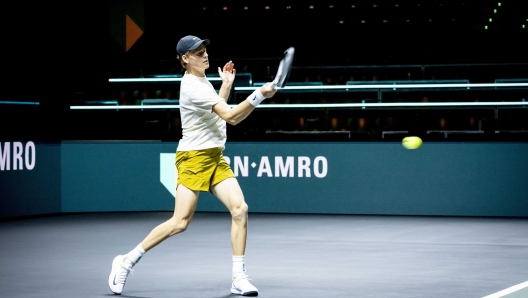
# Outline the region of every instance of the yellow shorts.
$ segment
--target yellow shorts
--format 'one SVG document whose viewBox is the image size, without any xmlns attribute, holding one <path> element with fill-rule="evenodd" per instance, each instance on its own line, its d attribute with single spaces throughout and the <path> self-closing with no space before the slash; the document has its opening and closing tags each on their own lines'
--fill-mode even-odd
<svg viewBox="0 0 528 298">
<path fill-rule="evenodd" d="M 213 148 L 209 149 L 189 151 L 176 151 L 176 166 L 178 173 L 176 188 L 181 184 L 190 189 L 196 191 L 209 191 L 211 186 L 215 185 L 226 179 L 231 178 L 235 176 L 229 165 L 224 159 L 221 148 Z"/>
</svg>

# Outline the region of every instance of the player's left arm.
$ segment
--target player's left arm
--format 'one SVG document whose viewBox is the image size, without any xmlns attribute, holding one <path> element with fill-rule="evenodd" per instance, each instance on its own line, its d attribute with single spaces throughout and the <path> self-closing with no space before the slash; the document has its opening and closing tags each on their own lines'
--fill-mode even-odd
<svg viewBox="0 0 528 298">
<path fill-rule="evenodd" d="M 218 71 L 219 75 L 222 80 L 222 84 L 219 92 L 219 96 L 223 98 L 227 102 L 235 78 L 236 72 L 234 68 L 234 64 L 231 60 L 224 65 L 223 69 L 219 68 L 218 66 Z"/>
</svg>

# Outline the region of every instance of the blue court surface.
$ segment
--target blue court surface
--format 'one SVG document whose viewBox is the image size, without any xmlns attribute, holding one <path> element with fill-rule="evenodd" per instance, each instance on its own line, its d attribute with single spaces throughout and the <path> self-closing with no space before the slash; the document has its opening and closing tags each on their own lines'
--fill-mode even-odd
<svg viewBox="0 0 528 298">
<path fill-rule="evenodd" d="M 414 297 L 423 298 L 528 297 L 528 219 L 518 218 L 429 217 L 393 216 L 259 214 L 251 213 L 249 217 L 249 231 L 246 255 L 247 274 L 259 291 L 259 297 Z M 72 214 L 0 221 L 0 297 L 114 297 L 107 284 L 112 260 L 117 254 L 125 254 L 137 245 L 156 226 L 171 217 L 172 212 L 136 212 L 132 213 L 94 213 Z M 159 297 L 237 297 L 230 294 L 231 274 L 230 217 L 229 213 L 197 213 L 186 232 L 172 237 L 145 254 L 128 279 L 122 297 L 150 298 Z"/>
</svg>

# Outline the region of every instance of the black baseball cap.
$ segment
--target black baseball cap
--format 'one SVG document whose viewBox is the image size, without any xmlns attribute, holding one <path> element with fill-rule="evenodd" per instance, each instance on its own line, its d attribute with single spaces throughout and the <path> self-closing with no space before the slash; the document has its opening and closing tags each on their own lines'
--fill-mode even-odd
<svg viewBox="0 0 528 298">
<path fill-rule="evenodd" d="M 188 51 L 193 50 L 197 48 L 198 48 L 203 42 L 206 46 L 210 44 L 210 40 L 206 39 L 203 40 L 195 36 L 189 35 L 180 39 L 178 43 L 177 42 L 176 50 L 178 54 L 182 55 L 186 53 Z"/>
</svg>

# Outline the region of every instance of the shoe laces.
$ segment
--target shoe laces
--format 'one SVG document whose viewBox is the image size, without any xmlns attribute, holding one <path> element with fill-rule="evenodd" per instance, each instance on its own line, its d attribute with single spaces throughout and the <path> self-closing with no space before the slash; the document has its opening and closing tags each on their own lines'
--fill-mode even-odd
<svg viewBox="0 0 528 298">
<path fill-rule="evenodd" d="M 124 260 L 122 264 L 120 264 L 120 265 L 123 270 L 119 270 L 117 274 L 116 275 L 116 283 L 122 283 L 124 284 L 129 274 L 132 273 L 133 275 L 134 270 L 132 269 L 133 265 L 127 266 Z"/>
<path fill-rule="evenodd" d="M 250 280 L 251 280 L 251 279 L 247 277 L 249 276 L 244 273 L 239 273 L 237 276 L 232 278 L 233 280 L 233 281 Z"/>
</svg>

